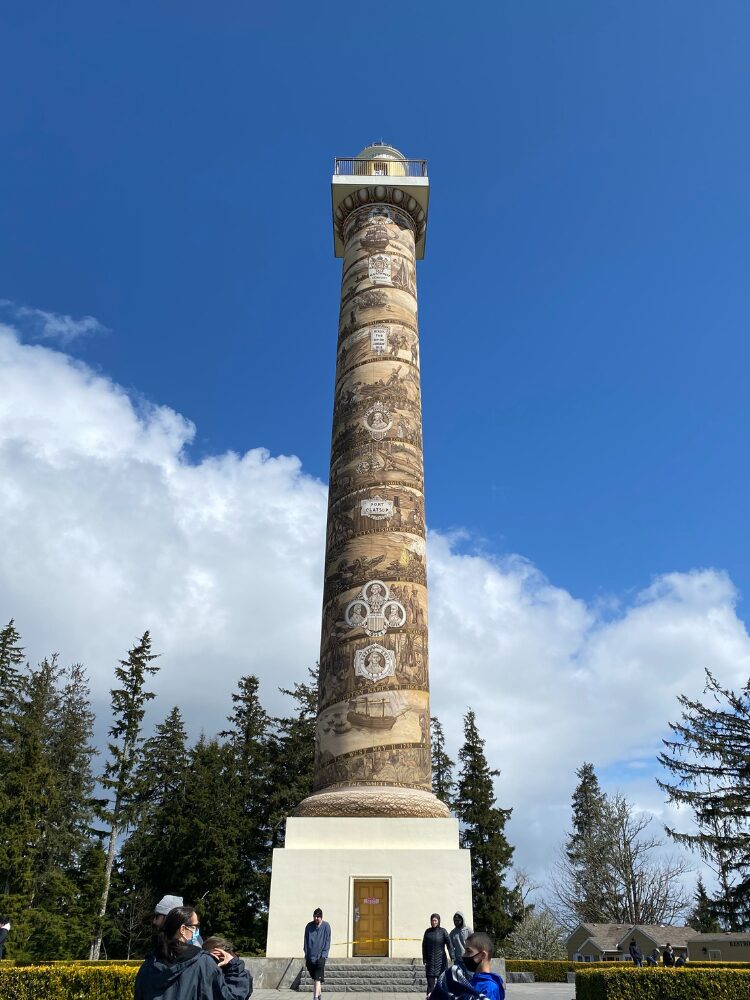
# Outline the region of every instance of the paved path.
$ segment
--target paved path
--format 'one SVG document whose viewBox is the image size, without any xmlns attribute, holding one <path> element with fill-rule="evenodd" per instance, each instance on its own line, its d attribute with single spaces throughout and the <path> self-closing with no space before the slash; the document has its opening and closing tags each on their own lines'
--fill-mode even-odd
<svg viewBox="0 0 750 1000">
<path fill-rule="evenodd" d="M 575 1000 L 575 987 L 571 984 L 555 984 L 535 983 L 533 984 L 508 984 L 506 988 L 507 992 L 507 1000 Z M 407 994 L 403 993 L 345 993 L 323 992 L 323 1000 L 408 1000 L 412 997 L 416 1000 L 422 1000 L 422 993 Z M 311 1000 L 312 994 L 286 990 L 256 989 L 252 995 L 252 1000 Z"/>
</svg>

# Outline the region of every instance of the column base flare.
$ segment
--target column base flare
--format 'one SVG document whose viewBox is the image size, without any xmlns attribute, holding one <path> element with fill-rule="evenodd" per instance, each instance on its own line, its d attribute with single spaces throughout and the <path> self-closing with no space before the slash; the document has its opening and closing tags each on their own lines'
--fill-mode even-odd
<svg viewBox="0 0 750 1000">
<path fill-rule="evenodd" d="M 446 818 L 451 816 L 447 806 L 431 792 L 418 788 L 349 786 L 316 792 L 304 800 L 294 812 L 294 816 L 363 817 L 403 817 Z"/>
</svg>

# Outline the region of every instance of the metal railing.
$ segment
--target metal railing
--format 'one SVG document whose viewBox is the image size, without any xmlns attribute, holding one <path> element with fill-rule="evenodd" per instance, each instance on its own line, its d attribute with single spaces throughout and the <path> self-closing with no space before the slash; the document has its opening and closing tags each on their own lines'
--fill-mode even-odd
<svg viewBox="0 0 750 1000">
<path fill-rule="evenodd" d="M 334 175 L 357 176 L 419 177 L 427 177 L 427 160 L 402 160 L 379 158 L 374 159 L 340 158 L 336 157 L 334 168 Z"/>
</svg>

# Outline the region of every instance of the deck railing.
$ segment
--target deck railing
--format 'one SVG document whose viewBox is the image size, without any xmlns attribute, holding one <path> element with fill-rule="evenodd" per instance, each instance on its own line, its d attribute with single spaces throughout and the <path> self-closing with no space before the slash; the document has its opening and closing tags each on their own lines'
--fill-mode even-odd
<svg viewBox="0 0 750 1000">
<path fill-rule="evenodd" d="M 427 177 L 427 160 L 402 160 L 379 158 L 374 159 L 340 158 L 336 157 L 334 168 L 334 175 L 357 176 L 422 177 Z"/>
</svg>

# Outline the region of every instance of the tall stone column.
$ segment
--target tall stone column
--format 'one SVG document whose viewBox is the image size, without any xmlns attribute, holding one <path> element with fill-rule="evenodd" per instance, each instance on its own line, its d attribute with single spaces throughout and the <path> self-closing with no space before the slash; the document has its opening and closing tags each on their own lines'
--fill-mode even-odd
<svg viewBox="0 0 750 1000">
<path fill-rule="evenodd" d="M 298 807 L 299 816 L 358 816 L 447 817 L 447 808 L 431 793 L 431 770 L 424 495 L 416 271 L 416 256 L 423 255 L 427 177 L 419 178 L 418 191 L 402 155 L 390 147 L 369 147 L 349 164 L 350 179 L 364 186 L 334 192 L 334 224 L 343 262 L 332 441 L 315 762 L 315 791 Z"/>
</svg>

